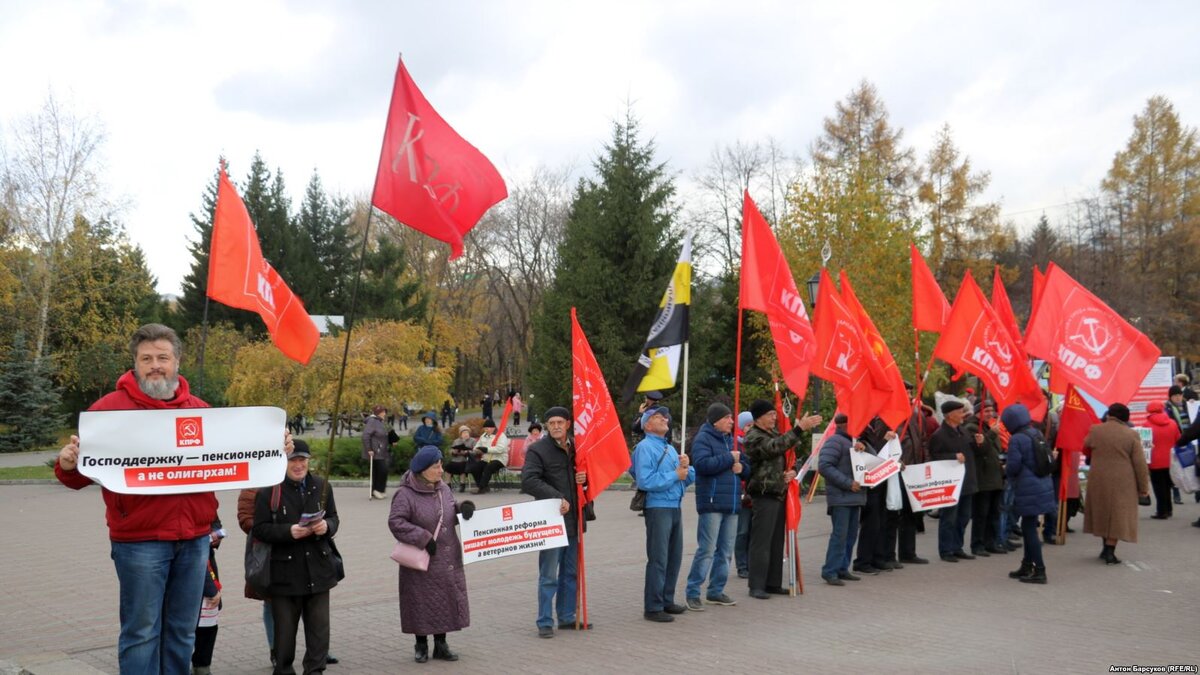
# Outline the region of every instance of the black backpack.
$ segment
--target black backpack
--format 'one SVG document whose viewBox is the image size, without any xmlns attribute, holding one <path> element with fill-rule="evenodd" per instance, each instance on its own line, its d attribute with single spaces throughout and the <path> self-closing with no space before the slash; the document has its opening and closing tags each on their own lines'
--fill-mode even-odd
<svg viewBox="0 0 1200 675">
<path fill-rule="evenodd" d="M 1048 445 L 1044 439 L 1032 433 L 1026 433 L 1032 442 L 1033 450 L 1033 472 L 1036 477 L 1045 477 L 1050 475 L 1052 470 L 1052 462 Z"/>
</svg>

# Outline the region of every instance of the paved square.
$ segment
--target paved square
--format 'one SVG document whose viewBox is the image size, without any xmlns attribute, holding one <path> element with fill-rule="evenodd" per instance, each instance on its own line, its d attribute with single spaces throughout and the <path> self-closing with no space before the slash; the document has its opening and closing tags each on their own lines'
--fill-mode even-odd
<svg viewBox="0 0 1200 675">
<path fill-rule="evenodd" d="M 643 522 L 627 508 L 628 492 L 607 492 L 597 502 L 598 517 L 586 539 L 590 617 L 597 627 L 589 634 L 562 633 L 550 641 L 535 636 L 536 558 L 526 554 L 467 567 L 472 626 L 448 638 L 462 659 L 454 664 L 411 662 L 412 638 L 399 632 L 396 569 L 388 557 L 392 542 L 386 523 L 389 501 L 368 502 L 366 487 L 340 487 L 337 492 L 342 523 L 338 539 L 349 577 L 332 592 L 332 651 L 343 661 L 328 673 L 390 673 L 420 669 L 459 673 L 562 673 L 570 668 L 599 672 L 811 672 L 815 670 L 915 672 L 1109 672 L 1109 665 L 1196 664 L 1196 626 L 1200 615 L 1200 529 L 1189 526 L 1200 512 L 1189 496 L 1170 521 L 1150 520 L 1151 508 L 1142 508 L 1138 544 L 1117 547 L 1126 564 L 1108 568 L 1096 559 L 1100 542 L 1090 535 L 1072 534 L 1066 546 L 1046 546 L 1049 585 L 1032 587 L 1006 578 L 1019 563 L 1019 553 L 950 565 L 936 561 L 936 524 L 918 537 L 918 553 L 935 560 L 837 588 L 823 584 L 818 575 L 830 525 L 820 499 L 806 506 L 800 534 L 806 594 L 796 598 L 749 599 L 743 580 L 732 579 L 727 590 L 738 605 L 684 614 L 673 624 L 651 624 L 640 617 L 645 548 Z M 0 602 L 0 660 L 23 664 L 34 672 L 77 672 L 86 666 L 116 674 L 117 590 L 98 487 L 76 492 L 57 485 L 0 485 L 0 508 L 8 515 L 0 561 L 4 579 Z M 230 534 L 217 556 L 227 588 L 213 663 L 214 673 L 266 673 L 270 671 L 259 603 L 241 597 L 244 536 L 235 524 L 236 493 L 222 492 L 220 514 Z M 685 552 L 677 601 L 683 601 L 683 585 L 695 545 L 694 496 L 684 499 Z M 482 508 L 526 499 L 508 490 L 474 498 Z"/>
</svg>

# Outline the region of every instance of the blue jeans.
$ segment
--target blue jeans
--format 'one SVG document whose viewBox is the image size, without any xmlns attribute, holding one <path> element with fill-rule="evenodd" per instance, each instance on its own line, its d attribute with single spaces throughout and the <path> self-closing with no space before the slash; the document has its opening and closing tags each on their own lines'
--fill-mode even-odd
<svg viewBox="0 0 1200 675">
<path fill-rule="evenodd" d="M 955 506 L 943 507 L 939 510 L 938 544 L 939 555 L 944 556 L 963 550 L 964 540 L 964 534 L 971 517 L 973 505 L 973 495 L 960 496 L 959 502 Z"/>
<path fill-rule="evenodd" d="M 1015 520 L 1012 513 L 1015 496 L 1012 483 L 1007 483 L 1004 489 L 1001 502 L 999 527 L 997 533 L 995 543 L 998 547 L 1005 548 Z"/>
<path fill-rule="evenodd" d="M 576 539 L 568 538 L 568 546 L 539 552 L 538 599 L 538 609 L 537 624 L 539 628 L 555 626 L 554 610 L 557 611 L 558 623 L 572 623 L 576 620 L 578 543 Z"/>
<path fill-rule="evenodd" d="M 645 508 L 645 515 L 647 564 L 645 574 L 644 597 L 644 612 L 649 613 L 663 611 L 666 606 L 674 604 L 674 595 L 682 559 L 682 521 L 680 508 Z"/>
<path fill-rule="evenodd" d="M 738 524 L 738 514 L 714 513 L 698 513 L 697 536 L 697 550 L 689 572 L 686 589 L 686 598 L 699 598 L 701 587 L 708 580 L 707 597 L 714 598 L 722 595 L 728 578 L 729 562 Z"/>
<path fill-rule="evenodd" d="M 1038 521 L 1039 517 L 1036 515 L 1027 515 L 1020 518 L 1024 540 L 1024 549 L 1023 562 L 1031 563 L 1039 567 L 1045 567 L 1042 552 L 1042 544 L 1038 537 Z"/>
<path fill-rule="evenodd" d="M 201 605 L 209 548 L 209 535 L 190 540 L 133 542 L 111 542 L 111 552 L 119 582 L 119 606 L 121 627 L 118 644 L 119 669 L 122 673 L 190 673 L 196 625 Z"/>
<path fill-rule="evenodd" d="M 821 570 L 822 577 L 828 579 L 849 571 L 850 557 L 846 550 L 848 545 L 852 547 L 857 538 L 861 506 L 830 506 L 828 510 L 832 523 L 832 528 L 826 554 L 825 563 Z"/>
<path fill-rule="evenodd" d="M 749 547 L 752 519 L 752 509 L 743 506 L 738 513 L 737 530 L 734 548 L 734 555 L 736 568 L 739 574 L 749 574 Z"/>
</svg>

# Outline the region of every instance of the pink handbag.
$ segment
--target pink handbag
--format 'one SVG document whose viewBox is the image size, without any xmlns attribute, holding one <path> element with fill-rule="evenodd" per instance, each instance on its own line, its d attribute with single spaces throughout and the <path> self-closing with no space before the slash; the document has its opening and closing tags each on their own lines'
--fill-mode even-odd
<svg viewBox="0 0 1200 675">
<path fill-rule="evenodd" d="M 400 565 L 414 570 L 427 571 L 430 561 L 430 554 L 423 548 L 397 541 L 390 555 L 391 559 Z M 433 535 L 433 541 L 438 539 L 443 522 L 444 514 L 444 503 L 440 494 L 436 492 L 439 503 L 439 519 Z"/>
</svg>

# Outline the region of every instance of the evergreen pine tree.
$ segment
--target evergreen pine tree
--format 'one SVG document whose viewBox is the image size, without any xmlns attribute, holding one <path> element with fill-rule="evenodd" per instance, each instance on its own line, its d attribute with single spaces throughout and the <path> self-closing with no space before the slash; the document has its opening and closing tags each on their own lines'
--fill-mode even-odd
<svg viewBox="0 0 1200 675">
<path fill-rule="evenodd" d="M 674 186 L 663 165 L 655 162 L 653 144 L 640 141 L 636 120 L 629 113 L 623 122 L 614 123 L 613 136 L 595 162 L 596 178 L 582 180 L 576 190 L 559 253 L 553 282 L 534 321 L 534 342 L 530 376 L 539 409 L 571 402 L 571 338 L 569 312 L 574 307 L 611 390 L 619 390 L 638 356 L 678 255 L 678 243 L 671 238 Z"/>
<path fill-rule="evenodd" d="M 15 452 L 34 449 L 53 443 L 56 439 L 58 429 L 62 423 L 62 417 L 58 409 L 60 400 L 48 370 L 48 359 L 35 360 L 27 348 L 24 332 L 16 334 L 12 345 L 0 360 L 0 452 Z"/>
<path fill-rule="evenodd" d="M 348 311 L 349 287 L 355 269 L 353 244 L 349 229 L 351 210 L 343 198 L 331 198 L 324 190 L 318 173 L 314 171 L 307 187 L 294 227 L 297 244 L 296 259 L 300 261 L 297 266 L 295 280 L 289 279 L 293 289 L 301 298 L 311 314 L 343 314 Z"/>
<path fill-rule="evenodd" d="M 406 278 L 407 263 L 403 247 L 385 236 L 378 236 L 375 249 L 367 251 L 358 297 L 356 322 L 365 318 L 418 322 L 426 317 L 428 297 L 422 290 L 420 280 Z"/>
</svg>

